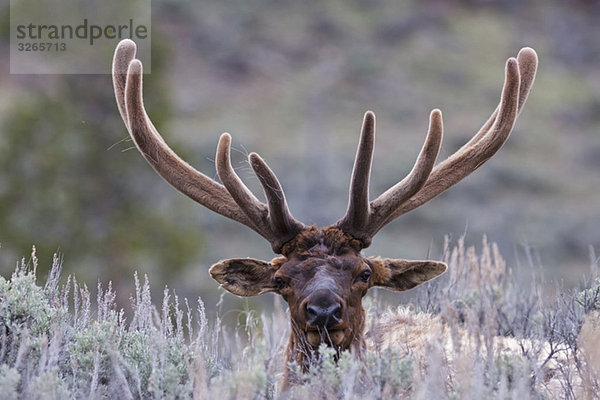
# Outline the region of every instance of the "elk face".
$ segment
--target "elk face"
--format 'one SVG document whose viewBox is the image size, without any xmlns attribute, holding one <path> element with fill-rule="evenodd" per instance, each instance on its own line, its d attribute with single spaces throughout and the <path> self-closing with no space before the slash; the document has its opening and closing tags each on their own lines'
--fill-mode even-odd
<svg viewBox="0 0 600 400">
<path fill-rule="evenodd" d="M 412 288 L 437 276 L 446 270 L 446 264 L 433 261 L 410 261 L 364 257 L 361 253 L 359 242 L 336 228 L 317 229 L 313 228 L 299 235 L 288 244 L 288 255 L 268 262 L 250 259 L 233 259 L 220 262 L 210 269 L 210 274 L 227 290 L 236 295 L 251 296 L 271 291 L 282 296 L 289 305 L 293 342 L 299 346 L 308 345 L 314 350 L 322 343 L 344 350 L 360 343 L 365 321 L 365 314 L 362 304 L 362 299 L 371 287 L 377 286 L 400 291 Z"/>
</svg>

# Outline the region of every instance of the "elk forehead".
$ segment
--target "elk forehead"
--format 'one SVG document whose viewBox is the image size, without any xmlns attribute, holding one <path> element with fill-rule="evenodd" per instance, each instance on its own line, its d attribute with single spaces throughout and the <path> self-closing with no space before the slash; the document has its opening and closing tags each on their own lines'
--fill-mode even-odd
<svg viewBox="0 0 600 400">
<path fill-rule="evenodd" d="M 290 259 L 296 258 L 299 259 L 306 259 L 307 257 L 319 255 L 341 256 L 350 253 L 358 254 L 363 247 L 359 240 L 337 228 L 331 227 L 320 229 L 313 226 L 299 234 L 283 246 L 282 250 L 282 254 Z"/>
<path fill-rule="evenodd" d="M 314 228 L 300 234 L 285 246 L 286 261 L 281 266 L 277 274 L 297 277 L 296 284 L 306 285 L 305 290 L 317 290 L 327 287 L 331 288 L 338 287 L 343 281 L 342 277 L 351 275 L 358 265 L 363 263 L 363 257 L 360 253 L 360 246 L 357 240 L 335 228 L 330 227 L 322 229 Z"/>
</svg>

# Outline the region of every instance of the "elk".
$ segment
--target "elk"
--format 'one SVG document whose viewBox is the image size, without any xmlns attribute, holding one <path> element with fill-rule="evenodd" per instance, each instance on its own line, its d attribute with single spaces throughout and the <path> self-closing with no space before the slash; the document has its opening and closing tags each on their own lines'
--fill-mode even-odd
<svg viewBox="0 0 600 400">
<path fill-rule="evenodd" d="M 307 370 L 312 356 L 318 356 L 318 347 L 323 343 L 340 351 L 349 350 L 359 355 L 364 345 L 365 312 L 362 306 L 362 299 L 371 287 L 381 287 L 395 291 L 405 291 L 445 273 L 446 263 L 430 260 L 411 260 L 368 257 L 362 254 L 379 230 L 400 216 L 420 206 L 454 185 L 474 171 L 497 152 L 507 139 L 526 100 L 534 80 L 537 67 L 537 55 L 532 48 L 523 48 L 516 58 L 508 58 L 505 68 L 505 79 L 499 104 L 485 124 L 467 143 L 441 163 L 435 165 L 442 139 L 442 113 L 436 109 L 431 112 L 425 141 L 410 174 L 372 201 L 369 192 L 369 180 L 374 148 L 375 116 L 370 110 L 365 113 L 349 189 L 349 203 L 345 215 L 333 225 L 320 228 L 297 221 L 289 211 L 282 187 L 272 170 L 257 153 L 248 154 L 249 163 L 263 187 L 266 203 L 256 198 L 238 176 L 231 165 L 230 155 L 231 135 L 223 133 L 218 142 L 215 165 L 221 184 L 199 172 L 179 157 L 167 144 L 152 123 L 144 108 L 142 89 L 142 63 L 135 58 L 136 46 L 131 40 L 123 40 L 117 45 L 113 62 L 113 82 L 118 108 L 127 129 L 138 149 L 159 175 L 174 187 L 200 204 L 217 213 L 249 227 L 268 241 L 277 257 L 270 261 L 242 258 L 223 260 L 210 267 L 209 273 L 224 289 L 238 296 L 254 296 L 269 292 L 280 294 L 289 306 L 291 331 L 286 352 L 286 362 L 294 361 Z"/>
</svg>

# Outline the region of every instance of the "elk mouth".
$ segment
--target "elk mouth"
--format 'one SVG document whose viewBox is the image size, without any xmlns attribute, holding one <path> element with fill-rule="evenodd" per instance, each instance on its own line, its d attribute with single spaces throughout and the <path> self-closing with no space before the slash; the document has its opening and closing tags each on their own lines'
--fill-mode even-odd
<svg viewBox="0 0 600 400">
<path fill-rule="evenodd" d="M 307 342 L 312 346 L 316 348 L 322 343 L 332 346 L 340 346 L 344 340 L 346 336 L 346 329 L 342 328 L 327 329 L 323 329 L 309 328 L 306 332 Z"/>
</svg>

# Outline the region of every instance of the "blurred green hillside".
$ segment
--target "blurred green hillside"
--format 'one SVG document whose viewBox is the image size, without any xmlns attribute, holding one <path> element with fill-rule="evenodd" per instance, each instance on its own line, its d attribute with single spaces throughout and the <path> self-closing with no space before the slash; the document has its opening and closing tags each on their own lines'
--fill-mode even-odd
<svg viewBox="0 0 600 400">
<path fill-rule="evenodd" d="M 483 167 L 454 188 L 383 229 L 366 253 L 405 258 L 440 257 L 444 235 L 457 237 L 466 232 L 467 242 L 478 242 L 483 233 L 498 243 L 512 265 L 531 265 L 526 256 L 533 254 L 551 275 L 575 283 L 589 263 L 589 247 L 600 248 L 600 1 L 416 1 L 370 0 L 302 2 L 252 1 L 153 1 L 152 61 L 139 54 L 144 63 L 152 63 L 152 74 L 145 77 L 145 99 L 149 113 L 167 141 L 183 158 L 211 177 L 216 175 L 213 162 L 217 139 L 224 130 L 232 134 L 238 172 L 259 195 L 260 189 L 243 156 L 252 150 L 261 153 L 281 179 L 293 214 L 306 223 L 327 224 L 335 222 L 345 211 L 349 178 L 363 113 L 370 108 L 376 113 L 378 132 L 371 191 L 376 196 L 409 172 L 426 133 L 428 112 L 435 107 L 444 112 L 445 136 L 440 159 L 451 154 L 477 131 L 497 105 L 502 85 L 504 61 L 525 46 L 536 48 L 541 61 L 534 89 L 507 145 Z M 49 260 L 56 250 L 65 255 L 65 269 L 93 287 L 98 279 L 130 287 L 133 270 L 152 274 L 153 284 L 174 287 L 183 296 L 218 293 L 206 270 L 218 259 L 245 256 L 271 259 L 270 247 L 258 235 L 206 210 L 174 190 L 153 172 L 130 142 L 115 105 L 110 76 L 18 76 L 9 74 L 8 45 L 8 4 L 1 9 L 2 57 L 0 64 L 0 263 L 5 269 L 37 245 L 39 259 Z"/>
</svg>

